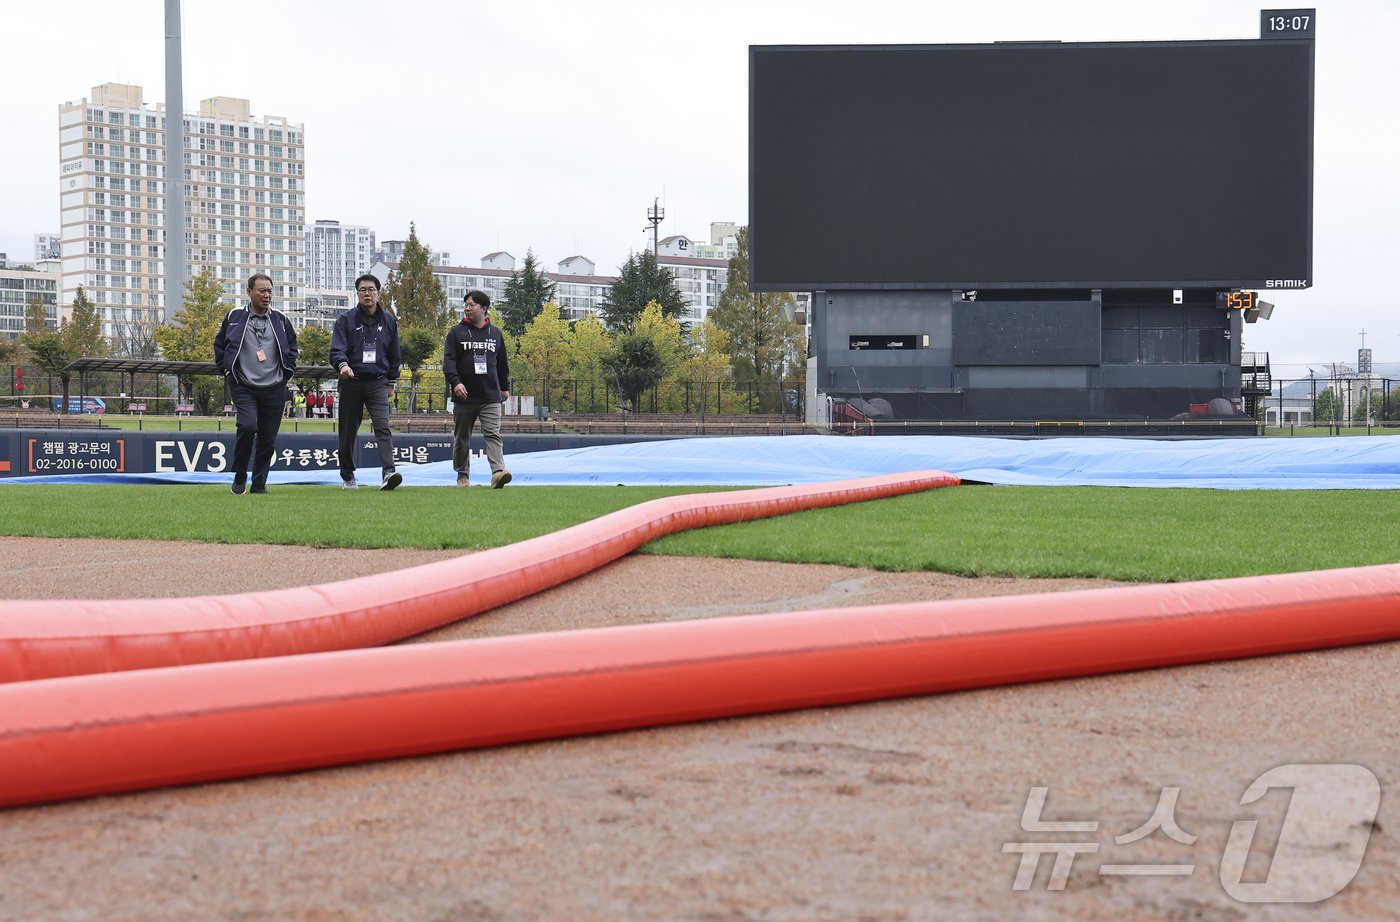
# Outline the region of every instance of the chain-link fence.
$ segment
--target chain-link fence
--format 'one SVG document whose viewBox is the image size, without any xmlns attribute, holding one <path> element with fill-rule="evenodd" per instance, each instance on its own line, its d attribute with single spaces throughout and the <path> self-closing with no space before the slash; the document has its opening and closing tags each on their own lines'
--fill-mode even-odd
<svg viewBox="0 0 1400 922">
<path fill-rule="evenodd" d="M 1388 434 L 1400 429 L 1400 380 L 1351 372 L 1340 372 L 1334 375 L 1274 380 L 1268 394 L 1255 395 L 1249 402 L 1250 413 L 1268 433 L 1330 431 L 1335 434 L 1360 430 Z"/>
</svg>

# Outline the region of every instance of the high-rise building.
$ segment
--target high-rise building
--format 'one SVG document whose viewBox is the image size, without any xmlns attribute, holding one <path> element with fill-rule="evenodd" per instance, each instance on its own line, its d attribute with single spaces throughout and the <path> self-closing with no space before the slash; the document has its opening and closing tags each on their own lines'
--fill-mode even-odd
<svg viewBox="0 0 1400 922">
<path fill-rule="evenodd" d="M 375 251 L 375 233 L 366 226 L 344 225 L 335 220 L 318 220 L 306 230 L 308 288 L 326 291 L 349 291 L 353 289 L 355 277 L 370 271 Z"/>
<path fill-rule="evenodd" d="M 61 250 L 63 269 L 60 303 L 67 312 L 80 285 L 96 305 L 105 335 L 117 342 L 125 325 L 147 326 L 164 321 L 166 298 L 164 287 L 164 152 L 166 117 L 164 105 L 146 103 L 140 86 L 110 83 L 93 88 L 91 98 L 60 105 Z M 183 189 L 187 204 L 183 237 L 190 276 L 206 268 L 218 279 L 231 306 L 243 296 L 248 276 L 260 271 L 270 276 L 277 307 L 300 311 L 306 294 L 304 127 L 278 116 L 253 116 L 247 99 L 216 97 L 202 101 L 198 112 L 183 115 L 185 135 Z"/>
<path fill-rule="evenodd" d="M 61 238 L 58 234 L 34 234 L 34 260 L 36 264 L 43 261 L 60 258 L 61 248 Z"/>
</svg>

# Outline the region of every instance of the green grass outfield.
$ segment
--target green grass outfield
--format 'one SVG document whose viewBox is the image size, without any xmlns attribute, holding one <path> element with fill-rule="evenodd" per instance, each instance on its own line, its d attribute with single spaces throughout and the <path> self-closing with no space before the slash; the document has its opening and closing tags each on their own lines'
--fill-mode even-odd
<svg viewBox="0 0 1400 922">
<path fill-rule="evenodd" d="M 1092 577 L 1137 581 L 1177 581 L 1391 563 L 1400 558 L 1400 491 L 1228 491 L 1142 488 L 966 486 L 681 533 L 649 544 L 642 552 L 947 572 L 969 576 Z M 345 547 L 487 548 L 522 541 L 661 496 L 700 492 L 702 488 L 612 487 L 406 488 L 390 493 L 365 488 L 351 493 L 334 487 L 273 485 L 267 496 L 232 496 L 226 485 L 0 486 L 0 535 L 159 539 Z"/>
</svg>

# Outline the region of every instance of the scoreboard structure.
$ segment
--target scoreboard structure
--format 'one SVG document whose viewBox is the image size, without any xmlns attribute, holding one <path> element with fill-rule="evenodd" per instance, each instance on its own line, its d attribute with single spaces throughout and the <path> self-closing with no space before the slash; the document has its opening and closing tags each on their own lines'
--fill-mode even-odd
<svg viewBox="0 0 1400 922">
<path fill-rule="evenodd" d="M 1258 290 L 1311 287 L 1315 11 L 1265 10 L 1258 39 L 1108 43 L 999 43 L 976 45 L 760 46 L 750 47 L 750 288 L 761 291 L 812 290 L 809 397 L 880 399 L 894 419 L 1162 419 L 1216 398 L 1239 399 L 1241 322 L 1258 317 Z"/>
</svg>

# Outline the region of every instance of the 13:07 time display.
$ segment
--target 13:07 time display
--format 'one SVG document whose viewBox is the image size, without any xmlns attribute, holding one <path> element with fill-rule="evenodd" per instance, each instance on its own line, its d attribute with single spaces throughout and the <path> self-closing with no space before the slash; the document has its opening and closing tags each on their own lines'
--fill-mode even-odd
<svg viewBox="0 0 1400 922">
<path fill-rule="evenodd" d="M 1265 10 L 1261 12 L 1261 38 L 1310 38 L 1314 36 L 1315 26 L 1315 9 L 1298 9 L 1296 10 Z"/>
</svg>

